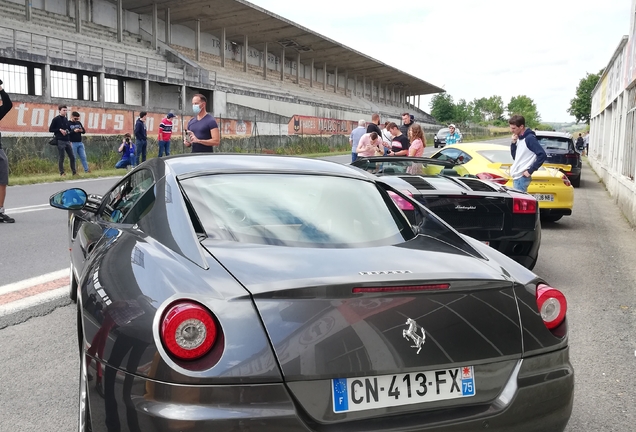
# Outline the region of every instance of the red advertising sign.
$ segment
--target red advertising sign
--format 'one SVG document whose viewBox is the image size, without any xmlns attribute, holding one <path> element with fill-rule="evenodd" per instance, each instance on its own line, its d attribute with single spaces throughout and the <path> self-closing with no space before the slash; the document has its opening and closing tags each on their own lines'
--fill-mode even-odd
<svg viewBox="0 0 636 432">
<path fill-rule="evenodd" d="M 354 128 L 357 127 L 357 122 L 354 121 L 326 118 L 295 115 L 290 119 L 288 126 L 288 135 L 349 135 Z"/>
<path fill-rule="evenodd" d="M 1 128 L 3 133 L 25 135 L 49 133 L 49 126 L 53 118 L 58 115 L 57 105 L 14 101 L 13 108 L 3 119 Z M 75 106 L 68 106 L 68 112 L 76 111 L 80 113 L 80 119 L 85 127 L 88 134 L 103 135 L 121 135 L 127 133 L 133 133 L 135 123 L 140 111 Z M 233 136 L 252 135 L 252 123 L 234 120 L 216 120 L 222 128 L 222 136 Z M 166 115 L 168 111 L 162 113 L 147 113 L 146 126 L 149 137 L 158 133 L 158 128 L 161 121 Z M 181 116 L 177 115 L 173 120 L 174 135 L 181 133 Z M 191 116 L 183 117 L 185 125 L 190 120 Z"/>
</svg>

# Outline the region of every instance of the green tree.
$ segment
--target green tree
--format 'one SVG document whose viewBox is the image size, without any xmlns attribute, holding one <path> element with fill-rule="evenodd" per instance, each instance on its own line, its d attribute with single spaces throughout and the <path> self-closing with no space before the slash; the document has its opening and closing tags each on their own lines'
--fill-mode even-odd
<svg viewBox="0 0 636 432">
<path fill-rule="evenodd" d="M 499 96 L 494 95 L 487 99 L 486 104 L 487 120 L 490 121 L 498 120 L 502 118 L 504 110 L 504 104 L 503 99 Z"/>
<path fill-rule="evenodd" d="M 452 96 L 447 93 L 441 93 L 434 96 L 431 100 L 430 104 L 431 110 L 431 114 L 438 122 L 443 123 L 448 123 L 454 120 L 455 116 L 455 107 Z"/>
<path fill-rule="evenodd" d="M 455 114 L 454 123 L 465 125 L 471 120 L 473 114 L 471 108 L 465 99 L 460 99 L 455 106 Z"/>
<path fill-rule="evenodd" d="M 541 121 L 541 117 L 533 100 L 527 96 L 523 95 L 512 97 L 507 107 L 507 110 L 510 115 L 521 115 L 525 118 L 527 127 L 532 128 L 536 128 Z"/>
<path fill-rule="evenodd" d="M 470 103 L 472 110 L 473 115 L 472 116 L 472 120 L 477 123 L 482 123 L 486 122 L 487 118 L 488 110 L 488 99 L 482 97 L 478 99 L 476 98 Z"/>
<path fill-rule="evenodd" d="M 570 107 L 566 110 L 569 114 L 575 117 L 577 124 L 582 121 L 589 125 L 591 113 L 591 105 L 592 93 L 598 82 L 603 72 L 602 68 L 598 74 L 593 74 L 587 73 L 585 77 L 581 79 L 576 90 L 576 95 L 572 100 L 571 98 Z"/>
</svg>

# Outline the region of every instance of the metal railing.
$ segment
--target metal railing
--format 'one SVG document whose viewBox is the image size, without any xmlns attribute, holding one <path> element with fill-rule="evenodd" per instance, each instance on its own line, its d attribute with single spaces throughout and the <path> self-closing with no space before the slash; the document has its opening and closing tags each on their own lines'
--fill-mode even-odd
<svg viewBox="0 0 636 432">
<path fill-rule="evenodd" d="M 124 75 L 131 73 L 142 74 L 160 79 L 174 80 L 199 84 L 204 84 L 202 70 L 186 64 L 175 64 L 166 60 L 125 52 L 125 47 L 120 44 L 123 49 L 113 49 L 82 42 L 75 42 L 55 37 L 0 26 L 0 50 L 5 57 L 26 60 L 30 56 L 39 56 L 51 59 L 82 63 L 107 69 L 109 73 Z"/>
</svg>

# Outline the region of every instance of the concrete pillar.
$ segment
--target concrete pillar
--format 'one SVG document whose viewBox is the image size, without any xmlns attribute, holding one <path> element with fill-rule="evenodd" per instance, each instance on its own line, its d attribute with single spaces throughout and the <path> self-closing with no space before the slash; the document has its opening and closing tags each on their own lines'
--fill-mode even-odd
<svg viewBox="0 0 636 432">
<path fill-rule="evenodd" d="M 363 86 L 362 91 L 362 98 L 366 98 L 366 76 L 363 76 L 362 85 Z"/>
<path fill-rule="evenodd" d="M 249 46 L 248 35 L 244 35 L 243 52 L 243 68 L 244 72 L 248 73 L 248 56 Z"/>
<path fill-rule="evenodd" d="M 49 64 L 45 64 L 42 76 L 42 94 L 44 102 L 51 103 L 51 70 Z"/>
<path fill-rule="evenodd" d="M 187 106 L 186 95 L 187 97 L 186 90 L 186 86 L 182 84 L 180 91 L 180 101 L 182 113 L 188 112 L 186 108 Z M 181 128 L 184 129 L 186 125 L 181 125 Z"/>
<path fill-rule="evenodd" d="M 201 33 L 200 29 L 201 23 L 200 19 L 197 19 L 195 25 L 195 57 L 197 61 L 199 61 L 201 57 Z"/>
<path fill-rule="evenodd" d="M 164 22 L 165 20 L 165 43 L 168 45 L 172 44 L 171 43 L 171 13 L 170 8 L 166 8 L 165 13 Z"/>
<path fill-rule="evenodd" d="M 345 73 L 345 96 L 347 96 L 349 95 L 348 91 L 349 87 L 349 79 L 348 70 L 346 70 Z"/>
<path fill-rule="evenodd" d="M 285 67 L 285 47 L 282 47 L 281 54 L 281 67 L 280 71 L 281 73 L 280 77 L 281 81 L 284 81 Z"/>
<path fill-rule="evenodd" d="M 123 12 L 122 1 L 124 0 L 117 0 L 117 41 L 121 43 L 122 41 L 123 43 Z"/>
<path fill-rule="evenodd" d="M 88 1 L 86 2 L 87 12 L 87 19 L 89 22 L 93 22 L 92 5 L 92 1 Z M 28 1 L 30 0 L 26 0 Z"/>
<path fill-rule="evenodd" d="M 328 75 L 327 74 L 327 63 L 325 62 L 323 66 L 323 90 L 327 91 L 326 90 L 327 80 Z"/>
<path fill-rule="evenodd" d="M 374 80 L 371 80 L 370 97 L 371 101 L 374 102 Z"/>
<path fill-rule="evenodd" d="M 418 95 L 417 98 L 417 105 L 418 109 L 422 109 L 419 107 L 421 107 L 420 102 L 420 96 L 422 95 Z"/>
<path fill-rule="evenodd" d="M 313 87 L 314 81 L 314 73 L 315 63 L 313 58 L 311 61 L 310 79 L 310 87 Z"/>
<path fill-rule="evenodd" d="M 25 0 L 25 11 L 26 19 L 27 21 L 31 21 L 32 11 L 32 6 L 31 1 L 33 0 Z"/>
<path fill-rule="evenodd" d="M 358 86 L 357 75 L 354 75 L 354 85 L 353 94 L 357 97 Z"/>
<path fill-rule="evenodd" d="M 150 81 L 148 80 L 144 80 L 143 104 L 147 110 L 150 108 Z"/>
<path fill-rule="evenodd" d="M 296 82 L 298 86 L 300 83 L 300 70 L 302 66 L 301 63 L 301 56 L 300 52 L 298 52 L 297 56 L 296 67 Z"/>
<path fill-rule="evenodd" d="M 266 42 L 265 41 L 263 53 L 264 58 L 264 62 L 263 71 L 264 79 L 267 79 L 268 67 L 268 43 Z"/>
<path fill-rule="evenodd" d="M 103 105 L 105 101 L 105 74 L 104 72 L 100 72 L 99 76 L 98 85 L 98 98 L 99 102 Z"/>
<path fill-rule="evenodd" d="M 335 70 L 334 83 L 334 93 L 337 93 L 338 87 L 338 69 L 336 66 Z"/>
<path fill-rule="evenodd" d="M 80 5 L 81 7 L 81 1 L 79 0 L 75 0 L 75 17 L 76 31 L 77 33 L 81 33 L 81 27 L 82 23 L 81 14 L 81 10 Z"/>
<path fill-rule="evenodd" d="M 395 102 L 395 86 L 393 86 L 391 92 L 391 99 L 393 105 Z"/>
<path fill-rule="evenodd" d="M 156 50 L 158 46 L 158 13 L 157 4 L 153 2 L 152 9 L 152 47 L 155 51 Z"/>
<path fill-rule="evenodd" d="M 225 55 L 226 47 L 225 49 L 226 41 L 226 29 L 222 27 L 221 34 L 221 42 L 220 51 L 221 63 L 221 67 L 225 67 Z"/>
</svg>

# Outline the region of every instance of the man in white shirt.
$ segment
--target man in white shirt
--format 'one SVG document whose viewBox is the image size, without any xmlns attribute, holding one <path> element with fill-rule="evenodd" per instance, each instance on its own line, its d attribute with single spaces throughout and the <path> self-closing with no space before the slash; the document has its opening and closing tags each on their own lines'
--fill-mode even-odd
<svg viewBox="0 0 636 432">
<path fill-rule="evenodd" d="M 350 135 L 349 140 L 351 145 L 352 151 L 352 163 L 356 161 L 357 157 L 357 149 L 360 139 L 366 132 L 366 120 L 358 120 L 358 127 L 353 130 Z"/>
<path fill-rule="evenodd" d="M 547 156 L 543 148 L 538 141 L 534 132 L 525 126 L 525 117 L 518 115 L 514 115 L 508 120 L 512 134 L 511 153 L 514 162 L 510 169 L 510 174 L 513 179 L 513 188 L 526 193 L 532 179 L 531 177 L 532 173 L 539 169 L 546 159 Z"/>
</svg>

